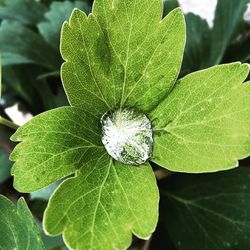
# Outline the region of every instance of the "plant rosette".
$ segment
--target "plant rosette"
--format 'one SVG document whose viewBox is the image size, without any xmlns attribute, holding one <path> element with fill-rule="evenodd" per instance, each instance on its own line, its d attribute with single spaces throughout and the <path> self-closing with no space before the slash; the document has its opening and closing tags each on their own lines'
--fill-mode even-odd
<svg viewBox="0 0 250 250">
<path fill-rule="evenodd" d="M 235 63 L 217 66 L 193 73 L 177 81 L 182 61 L 186 37 L 184 16 L 180 8 L 176 8 L 162 20 L 162 0 L 135 0 L 95 0 L 92 13 L 88 16 L 76 8 L 68 21 L 63 24 L 61 40 L 61 53 L 65 62 L 62 66 L 61 73 L 63 84 L 71 106 L 58 108 L 39 115 L 23 126 L 12 136 L 12 140 L 20 142 L 13 151 L 11 158 L 15 162 L 12 170 L 15 188 L 21 192 L 34 192 L 66 177 L 56 190 L 50 199 L 44 217 L 44 228 L 49 235 L 63 234 L 65 242 L 70 249 L 125 249 L 131 244 L 132 234 L 143 239 L 149 238 L 157 225 L 159 196 L 154 173 L 149 162 L 153 162 L 171 171 L 194 173 L 210 172 L 229 169 L 238 166 L 238 160 L 247 157 L 250 152 L 249 134 L 250 130 L 250 84 L 244 83 L 250 68 L 245 64 Z"/>
</svg>

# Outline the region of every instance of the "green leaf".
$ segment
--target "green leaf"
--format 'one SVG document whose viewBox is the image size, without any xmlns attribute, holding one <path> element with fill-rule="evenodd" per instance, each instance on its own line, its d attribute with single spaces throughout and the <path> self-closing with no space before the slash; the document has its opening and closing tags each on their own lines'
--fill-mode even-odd
<svg viewBox="0 0 250 250">
<path fill-rule="evenodd" d="M 215 15 L 213 28 L 210 30 L 206 22 L 199 17 L 193 14 L 189 14 L 185 16 L 187 25 L 187 46 L 185 50 L 184 60 L 183 64 L 183 68 L 184 74 L 191 72 L 195 70 L 206 68 L 221 63 L 222 60 L 227 48 L 230 44 L 237 34 L 239 27 L 243 21 L 243 15 L 247 7 L 247 3 L 249 3 L 249 0 L 241 0 L 243 1 L 233 0 L 230 1 L 226 0 L 218 0 Z"/>
<path fill-rule="evenodd" d="M 154 150 L 152 160 L 158 164 L 166 168 L 174 171 L 189 172 L 209 172 L 232 168 L 238 165 L 238 160 L 247 157 L 250 153 L 249 132 L 250 134 L 250 118 L 249 114 L 250 104 L 250 83 L 242 83 L 248 75 L 250 67 L 246 64 L 234 63 L 217 66 L 201 71 L 193 73 L 178 81 L 175 87 L 169 96 L 151 113 L 150 117 L 153 122 L 154 132 Z"/>
<path fill-rule="evenodd" d="M 65 242 L 70 249 L 126 249 L 131 243 L 132 238 L 131 232 L 141 238 L 148 238 L 156 227 L 158 216 L 158 190 L 152 169 L 149 164 L 138 167 L 123 165 L 121 163 L 115 162 L 105 154 L 97 160 L 91 161 L 78 171 L 76 177 L 70 178 L 61 184 L 51 199 L 45 213 L 44 225 L 47 232 L 53 235 L 63 233 Z"/>
<path fill-rule="evenodd" d="M 34 25 L 44 19 L 43 18 L 43 17 L 46 10 L 46 7 L 42 4 L 37 1 L 33 0 L 8 0 L 5 5 L 1 5 L 0 8 L 0 19 L 3 19 L 14 20 L 26 25 L 31 25 L 36 26 Z"/>
<path fill-rule="evenodd" d="M 71 13 L 74 8 L 78 8 L 83 10 L 87 13 L 89 13 L 90 9 L 90 8 L 87 4 L 82 1 L 77 1 L 73 2 L 67 1 L 63 1 L 65 2 L 52 2 L 50 6 L 50 10 L 49 11 L 45 13 L 45 16 L 46 20 L 41 22 L 38 24 L 38 28 L 41 34 L 48 43 L 56 49 L 59 49 L 60 39 L 60 33 L 63 22 L 69 18 Z"/>
<path fill-rule="evenodd" d="M 102 145 L 99 119 L 92 115 L 87 113 L 80 109 L 71 107 L 64 107 L 49 111 L 37 116 L 16 131 L 17 132 L 10 138 L 15 141 L 21 141 L 14 150 L 11 155 L 11 159 L 15 161 L 12 170 L 14 177 L 14 187 L 21 192 L 31 192 L 42 188 L 73 173 L 85 163 L 89 160 L 98 158 L 104 149 Z"/>
<path fill-rule="evenodd" d="M 2 66 L 10 65 L 23 64 L 31 63 L 39 65 L 52 70 L 59 68 L 61 62 L 60 57 L 55 50 L 48 45 L 39 34 L 17 22 L 2 22 L 0 28 L 0 44 L 2 56 Z M 43 53 L 40 52 L 43 51 Z"/>
<path fill-rule="evenodd" d="M 44 246 L 41 240 L 38 228 L 26 204 L 24 199 L 22 198 L 18 200 L 17 209 L 14 204 L 6 198 L 0 194 L 0 249 L 3 250 L 23 249 L 28 250 L 45 250 Z"/>
<path fill-rule="evenodd" d="M 5 154 L 0 148 L 0 183 L 2 183 L 10 177 L 10 170 L 12 165 L 9 159 L 7 154 Z"/>
<path fill-rule="evenodd" d="M 135 106 L 144 111 L 152 109 L 159 101 L 165 97 L 172 87 L 179 73 L 185 41 L 185 27 L 183 15 L 180 9 L 175 10 L 162 20 L 162 1 L 139 0 L 135 1 L 126 0 L 113 2 L 109 0 L 96 0 L 93 7 L 93 13 L 88 16 L 79 10 L 74 11 L 68 23 L 64 23 L 62 31 L 61 52 L 66 63 L 62 66 L 62 80 L 71 104 L 91 111 L 96 114 L 100 115 L 117 106 Z"/>
<path fill-rule="evenodd" d="M 178 174 L 170 177 L 160 186 L 161 200 L 160 218 L 177 249 L 208 250 L 214 249 L 219 250 L 226 249 L 230 250 L 237 249 L 249 249 L 250 221 L 250 215 L 248 211 L 250 206 L 250 202 L 249 198 L 250 192 L 250 170 L 248 167 L 244 168 L 241 167 L 234 170 L 211 174 L 196 175 Z"/>
</svg>

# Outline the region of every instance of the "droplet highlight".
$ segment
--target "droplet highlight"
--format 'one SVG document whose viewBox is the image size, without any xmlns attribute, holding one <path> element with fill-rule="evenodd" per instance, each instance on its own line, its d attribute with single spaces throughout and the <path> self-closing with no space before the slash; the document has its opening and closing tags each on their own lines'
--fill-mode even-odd
<svg viewBox="0 0 250 250">
<path fill-rule="evenodd" d="M 125 108 L 123 109 L 117 109 L 113 111 L 109 111 L 104 114 L 101 119 L 102 129 L 102 142 L 107 150 L 108 154 L 118 161 L 128 165 L 140 165 L 146 162 L 150 157 L 152 152 L 153 138 L 153 133 L 151 123 L 145 114 L 140 112 L 135 109 L 129 108 Z"/>
</svg>

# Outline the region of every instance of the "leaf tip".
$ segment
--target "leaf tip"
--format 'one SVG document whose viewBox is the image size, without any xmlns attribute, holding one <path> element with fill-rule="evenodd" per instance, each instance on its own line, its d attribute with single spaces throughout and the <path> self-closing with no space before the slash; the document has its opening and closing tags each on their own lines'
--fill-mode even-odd
<svg viewBox="0 0 250 250">
<path fill-rule="evenodd" d="M 80 17 L 81 17 L 85 19 L 87 18 L 87 14 L 83 11 L 77 8 L 74 8 L 71 15 L 69 19 L 69 25 L 72 25 L 75 21 L 76 18 L 77 20 L 78 22 Z"/>
</svg>

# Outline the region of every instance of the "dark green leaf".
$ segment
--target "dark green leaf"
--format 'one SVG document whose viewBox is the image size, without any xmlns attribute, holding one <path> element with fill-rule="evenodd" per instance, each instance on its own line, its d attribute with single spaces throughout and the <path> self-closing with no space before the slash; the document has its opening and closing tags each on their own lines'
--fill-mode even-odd
<svg viewBox="0 0 250 250">
<path fill-rule="evenodd" d="M 45 13 L 45 16 L 46 20 L 38 24 L 38 27 L 40 32 L 44 38 L 50 45 L 59 50 L 60 39 L 60 35 L 61 27 L 64 21 L 69 19 L 71 13 L 74 8 L 78 8 L 85 11 L 85 13 L 89 13 L 90 9 L 90 7 L 83 1 L 79 1 L 69 2 L 71 1 L 58 2 L 54 1 L 50 6 L 50 10 L 49 11 Z"/>
<path fill-rule="evenodd" d="M 2 62 L 3 66 L 8 65 L 20 64 L 31 63 L 39 65 L 52 70 L 59 69 L 61 61 L 59 54 L 46 43 L 40 35 L 29 29 L 19 23 L 13 22 L 3 22 L 0 27 L 0 45 L 2 56 Z"/>
<path fill-rule="evenodd" d="M 179 4 L 177 0 L 163 0 L 163 16 L 165 16 L 170 12 L 176 8 L 179 7 Z"/>
<path fill-rule="evenodd" d="M 45 250 L 44 246 L 41 240 L 38 228 L 23 198 L 19 199 L 18 203 L 16 208 L 14 204 L 5 197 L 0 195 L 0 250 L 11 250 L 15 249 L 20 250 Z"/>
<path fill-rule="evenodd" d="M 17 21 L 26 25 L 30 25 L 34 26 L 44 18 L 44 14 L 46 10 L 46 7 L 38 1 L 34 0 L 8 0 L 5 5 L 0 6 L 0 19 L 16 20 Z"/>
<path fill-rule="evenodd" d="M 12 165 L 7 154 L 5 154 L 0 148 L 0 183 L 3 183 L 6 179 L 10 177 L 10 170 Z"/>
<path fill-rule="evenodd" d="M 187 31 L 187 44 L 184 57 L 183 70 L 183 74 L 186 74 L 192 71 L 209 67 L 220 63 L 222 60 L 227 48 L 231 43 L 234 38 L 243 19 L 243 15 L 246 9 L 247 4 L 250 0 L 244 0 L 240 1 L 236 0 L 218 0 L 215 16 L 213 28 L 210 30 L 204 20 L 199 17 L 192 14 L 186 15 Z"/>
<path fill-rule="evenodd" d="M 249 249 L 250 233 L 250 213 L 248 212 L 250 205 L 250 168 L 239 168 L 230 171 L 211 174 L 193 175 L 176 174 L 166 179 L 160 187 L 161 197 L 161 202 L 160 217 L 177 249 L 182 250 L 225 250 L 223 249 L 234 250 L 236 249 L 245 250 Z"/>
</svg>

